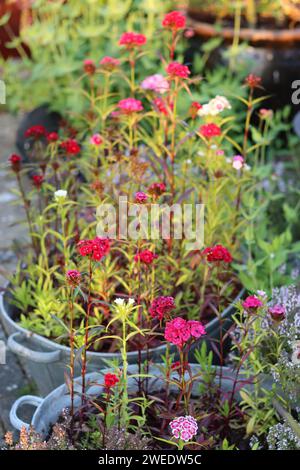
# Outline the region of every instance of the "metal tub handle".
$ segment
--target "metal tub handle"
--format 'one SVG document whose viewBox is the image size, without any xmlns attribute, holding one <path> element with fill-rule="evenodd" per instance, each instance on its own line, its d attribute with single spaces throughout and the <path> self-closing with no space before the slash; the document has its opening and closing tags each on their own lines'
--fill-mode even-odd
<svg viewBox="0 0 300 470">
<path fill-rule="evenodd" d="M 40 351 L 35 351 L 19 343 L 24 337 L 23 333 L 17 332 L 9 336 L 7 341 L 7 345 L 10 350 L 16 354 L 20 356 L 28 359 L 34 362 L 48 364 L 46 363 L 51 363 L 56 362 L 60 360 L 60 350 L 46 352 Z"/>
</svg>

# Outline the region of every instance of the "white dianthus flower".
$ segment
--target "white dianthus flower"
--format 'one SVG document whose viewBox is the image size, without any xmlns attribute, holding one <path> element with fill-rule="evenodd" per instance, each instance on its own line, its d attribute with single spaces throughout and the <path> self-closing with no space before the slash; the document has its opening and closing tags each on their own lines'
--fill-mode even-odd
<svg viewBox="0 0 300 470">
<path fill-rule="evenodd" d="M 215 116 L 222 112 L 226 109 L 231 109 L 231 106 L 229 102 L 226 97 L 218 95 L 216 97 L 209 101 L 209 103 L 204 104 L 200 110 L 199 108 L 198 115 L 201 116 Z"/>
<path fill-rule="evenodd" d="M 63 190 L 61 189 L 54 192 L 54 197 L 56 202 L 61 202 L 65 200 L 67 196 L 67 194 L 68 194 L 66 190 Z"/>
</svg>

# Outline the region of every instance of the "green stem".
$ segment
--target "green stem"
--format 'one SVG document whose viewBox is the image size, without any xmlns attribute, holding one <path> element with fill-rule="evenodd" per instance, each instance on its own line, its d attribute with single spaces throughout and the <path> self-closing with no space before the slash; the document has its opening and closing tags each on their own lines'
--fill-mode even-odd
<svg viewBox="0 0 300 470">
<path fill-rule="evenodd" d="M 86 400 L 85 394 L 86 390 L 86 373 L 87 359 L 87 355 L 89 336 L 89 320 L 91 308 L 92 301 L 91 297 L 92 279 L 92 261 L 90 257 L 89 262 L 89 285 L 88 292 L 87 309 L 84 328 L 85 332 L 84 339 L 84 345 L 82 355 L 82 368 L 81 372 L 82 380 L 82 405 L 85 404 Z"/>
<path fill-rule="evenodd" d="M 126 429 L 127 423 L 127 418 L 128 396 L 128 380 L 127 373 L 128 369 L 127 350 L 127 341 L 126 337 L 127 337 L 126 319 L 124 314 L 122 321 L 122 349 L 121 354 L 122 352 L 123 372 L 122 376 L 123 386 L 123 391 L 122 396 L 121 411 L 120 415 L 121 421 L 121 427 Z"/>
<path fill-rule="evenodd" d="M 70 305 L 70 380 L 71 384 L 70 385 L 71 406 L 70 415 L 71 413 L 71 418 L 73 418 L 74 412 L 74 364 L 75 360 L 74 347 L 74 308 L 73 295 L 71 296 Z"/>
</svg>

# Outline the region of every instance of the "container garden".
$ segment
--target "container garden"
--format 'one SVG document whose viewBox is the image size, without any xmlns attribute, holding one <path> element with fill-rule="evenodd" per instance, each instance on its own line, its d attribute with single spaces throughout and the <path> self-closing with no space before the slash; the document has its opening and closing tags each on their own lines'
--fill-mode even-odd
<svg viewBox="0 0 300 470">
<path fill-rule="evenodd" d="M 249 25 L 245 17 L 242 17 L 241 27 L 238 36 L 240 42 L 247 42 L 248 46 L 241 51 L 234 60 L 237 62 L 244 63 L 246 68 L 251 64 L 251 72 L 261 77 L 263 89 L 260 94 L 271 95 L 265 104 L 275 110 L 291 104 L 294 115 L 299 109 L 299 105 L 292 102 L 292 95 L 295 90 L 292 86 L 293 82 L 298 79 L 298 72 L 300 64 L 300 26 L 291 27 L 286 16 L 281 23 L 277 24 L 274 18 L 269 15 L 260 17 L 255 25 Z M 227 16 L 220 21 L 212 14 L 207 14 L 201 7 L 201 2 L 190 1 L 187 12 L 189 20 L 189 27 L 195 32 L 195 37 L 192 42 L 192 47 L 196 49 L 198 41 L 203 42 L 212 38 L 220 38 L 222 45 L 213 51 L 208 66 L 213 67 L 220 64 L 228 65 L 228 59 L 224 57 L 224 53 L 232 46 L 237 34 L 234 27 L 234 16 Z M 299 22 L 299 16 L 293 20 Z"/>
<path fill-rule="evenodd" d="M 94 84 L 99 83 L 99 94 L 103 93 L 103 111 L 88 97 L 91 108 L 84 116 L 72 115 L 76 128 L 66 134 L 64 128 L 50 136 L 42 124 L 33 126 L 26 130 L 26 139 L 32 139 L 35 156 L 43 155 L 44 161 L 32 179 L 32 191 L 26 193 L 23 181 L 30 169 L 16 154 L 10 157 L 11 170 L 15 174 L 20 202 L 26 213 L 31 245 L 26 251 L 27 257 L 12 281 L 17 304 L 27 328 L 22 328 L 7 296 L 2 299 L 2 317 L 10 333 L 9 346 L 15 352 L 28 358 L 37 370 L 31 373 L 45 394 L 62 382 L 65 368 L 70 356 L 70 349 L 51 340 L 60 337 L 79 339 L 87 352 L 89 370 L 99 370 L 106 359 L 118 358 L 119 315 L 102 350 L 112 351 L 112 355 L 90 351 L 90 328 L 105 330 L 111 323 L 111 306 L 114 301 L 129 299 L 136 305 L 132 323 L 147 330 L 151 359 L 156 360 L 165 350 L 165 345 L 151 350 L 152 331 L 162 333 L 164 325 L 178 318 L 183 322 L 205 323 L 208 342 L 220 338 L 220 330 L 229 331 L 233 307 L 224 308 L 232 303 L 241 287 L 231 266 L 231 261 L 241 262 L 244 227 L 249 223 L 242 216 L 244 210 L 254 212 L 247 204 L 254 194 L 259 172 L 243 171 L 247 161 L 240 155 L 234 160 L 235 146 L 229 136 L 232 106 L 226 97 L 217 96 L 205 107 L 193 101 L 188 110 L 181 109 L 188 91 L 191 98 L 195 81 L 188 67 L 173 60 L 180 31 L 176 31 L 176 42 L 166 18 L 166 27 L 168 64 L 162 75 L 151 76 L 139 84 L 127 82 L 131 89 L 117 102 L 109 91 L 128 70 L 122 70 L 122 60 L 105 57 L 99 67 L 91 60 L 83 60 L 81 78 L 78 84 L 87 97 L 94 94 Z M 137 209 L 151 209 L 153 204 L 161 205 L 160 212 L 165 213 L 164 207 L 205 201 L 206 247 L 196 243 L 190 230 L 180 236 L 160 233 L 158 238 L 145 236 L 137 230 L 132 235 L 123 237 L 119 232 L 95 236 L 96 212 L 107 201 L 123 216 L 132 204 Z M 118 42 L 126 64 L 135 67 L 147 38 L 124 33 Z M 173 312 L 150 311 L 154 302 L 171 298 Z M 131 341 L 128 349 L 130 362 L 137 362 L 136 346 L 142 343 Z M 251 156 L 254 150 L 244 138 L 240 153 Z M 194 220 L 191 213 L 188 220 L 179 219 L 181 227 L 192 228 Z M 143 95 L 140 100 L 130 97 L 137 85 Z M 249 107 L 245 106 L 245 127 L 252 121 Z M 128 194 L 128 208 L 120 207 L 120 197 Z M 255 91 L 251 84 L 248 88 L 249 100 Z M 46 153 L 40 144 L 47 139 Z M 81 170 L 85 177 L 84 182 L 77 176 Z M 137 56 L 131 61 L 131 46 Z M 221 322 L 215 312 L 223 312 Z M 185 19 L 179 17 L 181 30 Z M 241 198 L 245 187 L 248 197 Z M 170 210 L 169 223 L 174 220 Z M 131 69 L 131 81 L 136 76 Z M 148 354 L 141 350 L 142 359 Z M 115 223 L 103 224 L 113 228 Z M 170 106 L 178 100 L 179 106 Z"/>
<path fill-rule="evenodd" d="M 1 320 L 6 331 L 9 336 L 7 342 L 8 348 L 23 359 L 30 372 L 31 377 L 35 382 L 41 394 L 44 396 L 63 382 L 70 358 L 70 348 L 55 342 L 23 328 L 17 321 L 14 321 L 14 310 L 7 299 L 5 294 L 1 294 L 0 302 Z M 87 352 L 88 360 L 88 372 L 98 371 L 108 363 L 104 362 L 115 359 L 121 360 L 120 353 L 109 353 Z M 154 349 L 150 349 L 148 352 L 152 360 L 159 360 L 161 355 L 165 352 L 165 346 L 163 345 Z M 128 359 L 129 363 L 136 363 L 138 358 L 138 352 L 128 352 Z M 141 351 L 141 357 L 144 361 L 148 355 L 146 351 Z M 80 367 L 75 365 L 76 374 L 80 373 Z"/>
<path fill-rule="evenodd" d="M 16 308 L 9 302 L 10 294 L 7 292 L 2 292 L 0 296 L 0 318 L 5 330 L 9 336 L 7 343 L 10 350 L 22 358 L 26 365 L 42 396 L 46 396 L 52 390 L 58 386 L 64 381 L 65 373 L 68 369 L 68 365 L 70 357 L 70 348 L 50 340 L 38 334 L 32 332 L 22 327 L 18 322 Z M 105 365 L 107 360 L 117 359 L 121 359 L 120 353 L 108 353 L 88 352 L 88 363 L 87 367 L 89 372 L 99 371 Z M 224 335 L 232 325 L 232 316 L 235 311 L 234 305 L 243 295 L 245 291 L 241 290 L 235 300 L 222 312 L 222 326 Z M 204 338 L 207 343 L 208 349 L 211 349 L 211 340 L 217 340 L 220 336 L 220 323 L 218 318 L 215 318 L 206 324 L 206 328 L 207 336 Z M 160 361 L 161 357 L 166 351 L 166 347 L 164 344 L 156 348 L 141 352 L 142 360 L 146 359 L 148 354 L 150 359 L 155 362 Z M 128 352 L 128 359 L 129 363 L 136 364 L 138 359 L 138 352 Z M 194 344 L 190 352 L 190 357 L 193 361 L 194 352 L 200 345 L 202 339 Z M 80 370 L 77 365 L 75 373 L 79 374 Z M 172 348 L 172 352 L 175 352 L 175 348 Z M 216 361 L 219 359 L 215 356 Z"/>
<path fill-rule="evenodd" d="M 16 400 L 12 406 L 10 413 L 10 420 L 12 425 L 15 429 L 20 431 L 22 427 L 29 429 L 31 425 L 36 432 L 40 434 L 42 438 L 47 438 L 51 427 L 59 418 L 63 409 L 70 408 L 70 398 L 67 387 L 63 384 L 53 390 L 44 398 L 36 396 L 28 395 L 23 396 Z M 103 382 L 103 375 L 111 371 L 109 369 L 104 369 L 101 374 L 98 372 L 88 374 L 86 378 L 89 385 L 87 392 L 89 398 L 98 396 L 104 389 L 100 386 Z M 154 377 L 149 378 L 148 388 L 150 395 L 160 391 L 164 385 L 160 368 L 163 364 L 150 366 L 149 374 Z M 221 385 L 222 391 L 226 393 L 232 391 L 232 383 L 235 378 L 236 374 L 230 367 L 223 367 Z M 29 424 L 19 418 L 19 411 L 20 407 L 27 404 L 37 407 Z M 129 376 L 128 391 L 133 392 L 137 391 L 137 381 Z M 196 364 L 190 364 L 191 369 L 193 374 L 201 372 L 201 367 Z M 137 366 L 132 365 L 128 367 L 128 374 L 137 374 Z M 80 396 L 76 395 L 74 403 L 74 409 L 78 408 L 80 404 Z M 80 393 L 81 378 L 77 378 L 76 383 L 75 390 Z M 197 387 L 197 383 L 193 383 L 193 394 L 200 396 Z M 215 381 L 219 381 L 220 368 L 216 366 L 215 370 L 216 374 Z M 239 390 L 235 391 L 235 399 L 239 401 Z M 174 385 L 170 385 L 170 394 L 174 389 Z M 240 373 L 238 380 L 243 379 Z M 246 387 L 251 390 L 251 384 Z"/>
</svg>

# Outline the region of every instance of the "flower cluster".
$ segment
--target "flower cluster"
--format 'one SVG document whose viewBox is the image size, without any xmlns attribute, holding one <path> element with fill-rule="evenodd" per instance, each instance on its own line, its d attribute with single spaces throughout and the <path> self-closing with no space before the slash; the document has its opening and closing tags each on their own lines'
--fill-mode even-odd
<svg viewBox="0 0 300 470">
<path fill-rule="evenodd" d="M 234 155 L 232 159 L 232 167 L 237 170 L 239 170 L 243 168 L 244 164 L 245 161 L 243 156 L 239 155 Z"/>
<path fill-rule="evenodd" d="M 108 71 L 112 71 L 120 65 L 120 60 L 116 58 L 109 56 L 104 56 L 100 61 L 100 65 L 102 66 L 104 70 Z"/>
<path fill-rule="evenodd" d="M 215 116 L 227 109 L 231 109 L 231 106 L 229 102 L 226 97 L 217 95 L 216 97 L 209 101 L 209 103 L 204 104 L 198 111 L 198 115 L 201 116 Z"/>
<path fill-rule="evenodd" d="M 146 38 L 143 34 L 132 32 L 127 32 L 122 34 L 120 39 L 119 41 L 119 45 L 124 46 L 129 49 L 133 49 L 133 48 L 142 46 L 142 45 L 146 44 L 147 40 Z"/>
<path fill-rule="evenodd" d="M 216 245 L 214 246 L 205 248 L 202 252 L 203 255 L 206 256 L 207 261 L 213 263 L 218 262 L 231 263 L 232 261 L 232 257 L 230 253 L 224 246 L 220 245 Z"/>
<path fill-rule="evenodd" d="M 82 240 L 77 244 L 77 248 L 80 255 L 84 257 L 88 256 L 95 261 L 100 261 L 103 257 L 107 255 L 110 249 L 110 241 L 106 238 L 97 237 L 91 240 Z"/>
<path fill-rule="evenodd" d="M 146 202 L 148 198 L 147 194 L 146 194 L 143 192 L 140 191 L 135 194 L 135 202 L 139 204 L 142 204 Z"/>
<path fill-rule="evenodd" d="M 59 136 L 57 132 L 51 132 L 47 133 L 47 141 L 50 143 L 57 142 L 59 138 Z"/>
<path fill-rule="evenodd" d="M 11 163 L 11 167 L 14 172 L 17 173 L 21 170 L 21 165 L 22 159 L 19 155 L 15 154 L 12 154 L 9 158 L 9 162 Z"/>
<path fill-rule="evenodd" d="M 148 191 L 151 194 L 155 196 L 159 196 L 163 194 L 166 190 L 166 186 L 164 183 L 160 182 L 157 182 L 153 183 L 149 186 Z"/>
<path fill-rule="evenodd" d="M 184 15 L 181 12 L 177 11 L 173 11 L 171 12 L 166 14 L 162 22 L 162 26 L 167 29 L 169 29 L 173 31 L 177 31 L 181 29 L 185 28 L 186 23 L 186 19 Z"/>
<path fill-rule="evenodd" d="M 175 62 L 171 62 L 166 68 L 166 71 L 168 75 L 169 75 L 171 79 L 181 78 L 182 79 L 187 79 L 191 73 L 188 67 L 188 66 L 178 63 L 180 62 L 173 61 Z"/>
<path fill-rule="evenodd" d="M 141 251 L 135 255 L 134 259 L 137 263 L 139 261 L 144 264 L 149 265 L 153 263 L 154 259 L 158 258 L 156 257 L 159 257 L 150 250 L 146 249 L 142 251 Z"/>
<path fill-rule="evenodd" d="M 278 423 L 270 428 L 267 437 L 267 441 L 269 450 L 300 450 L 300 438 L 292 429 L 287 423 Z"/>
<path fill-rule="evenodd" d="M 272 118 L 274 114 L 274 113 L 272 109 L 261 108 L 259 111 L 259 117 L 262 119 L 267 120 Z"/>
<path fill-rule="evenodd" d="M 42 185 L 44 182 L 44 177 L 41 175 L 33 175 L 32 178 L 32 182 L 35 187 L 39 190 L 41 189 Z"/>
<path fill-rule="evenodd" d="M 46 136 L 46 130 L 44 126 L 42 125 L 34 125 L 26 130 L 25 135 L 26 138 L 30 138 L 39 139 Z"/>
<path fill-rule="evenodd" d="M 96 70 L 96 66 L 94 61 L 91 59 L 85 59 L 83 65 L 84 63 L 84 69 L 85 73 L 89 75 L 93 75 L 94 74 Z"/>
<path fill-rule="evenodd" d="M 205 328 L 201 322 L 193 320 L 189 321 L 179 317 L 178 317 L 166 323 L 165 334 L 165 339 L 180 348 L 182 348 L 187 341 L 191 339 L 197 339 L 206 334 Z"/>
<path fill-rule="evenodd" d="M 269 312 L 271 316 L 271 318 L 275 321 L 281 321 L 285 318 L 286 314 L 285 306 L 277 304 L 272 307 L 269 308 Z"/>
<path fill-rule="evenodd" d="M 64 202 L 66 199 L 68 194 L 66 190 L 60 189 L 56 191 L 55 190 L 54 196 L 55 202 L 60 203 Z"/>
<path fill-rule="evenodd" d="M 109 389 L 115 386 L 119 381 L 119 379 L 115 374 L 111 373 L 106 373 L 104 376 L 104 383 L 105 387 Z"/>
<path fill-rule="evenodd" d="M 153 300 L 153 301 L 150 307 L 149 312 L 152 318 L 157 318 L 155 319 L 162 320 L 165 316 L 166 314 L 172 311 L 175 307 L 175 305 L 174 298 L 170 296 L 160 296 Z"/>
<path fill-rule="evenodd" d="M 168 91 L 169 89 L 169 83 L 166 79 L 166 78 L 159 74 L 155 74 L 150 76 L 149 76 L 144 79 L 141 84 L 141 88 L 146 90 L 150 90 L 160 94 L 162 94 Z"/>
<path fill-rule="evenodd" d="M 127 98 L 119 101 L 118 106 L 124 114 L 129 114 L 142 111 L 143 110 L 143 106 L 140 100 L 138 100 L 134 98 Z"/>
<path fill-rule="evenodd" d="M 175 438 L 180 439 L 186 442 L 190 441 L 194 436 L 196 436 L 198 430 L 198 426 L 196 420 L 191 416 L 184 416 L 186 417 L 182 417 L 176 418 L 170 422 L 170 426 L 172 433 Z"/>
<path fill-rule="evenodd" d="M 221 128 L 217 125 L 213 123 L 207 123 L 209 124 L 204 124 L 201 126 L 200 127 L 199 131 L 202 136 L 208 139 L 222 135 L 221 134 Z"/>
<path fill-rule="evenodd" d="M 257 76 L 254 74 L 249 74 L 246 79 L 245 81 L 246 85 L 248 85 L 250 89 L 259 88 L 261 85 L 261 81 L 262 81 L 261 77 Z"/>
<path fill-rule="evenodd" d="M 90 140 L 90 144 L 95 146 L 99 146 L 103 143 L 103 139 L 99 133 L 97 133 L 92 136 L 91 136 Z"/>
<path fill-rule="evenodd" d="M 60 147 L 65 151 L 67 155 L 76 155 L 81 151 L 80 146 L 76 140 L 74 139 L 68 139 L 65 141 L 61 142 Z"/>
<path fill-rule="evenodd" d="M 253 295 L 252 296 L 248 296 L 242 304 L 242 305 L 246 310 L 250 311 L 254 311 L 263 306 L 263 303 L 257 296 Z"/>
<path fill-rule="evenodd" d="M 78 286 L 80 284 L 81 280 L 81 273 L 77 270 L 68 270 L 66 274 L 66 280 L 69 285 L 74 288 Z"/>
</svg>

